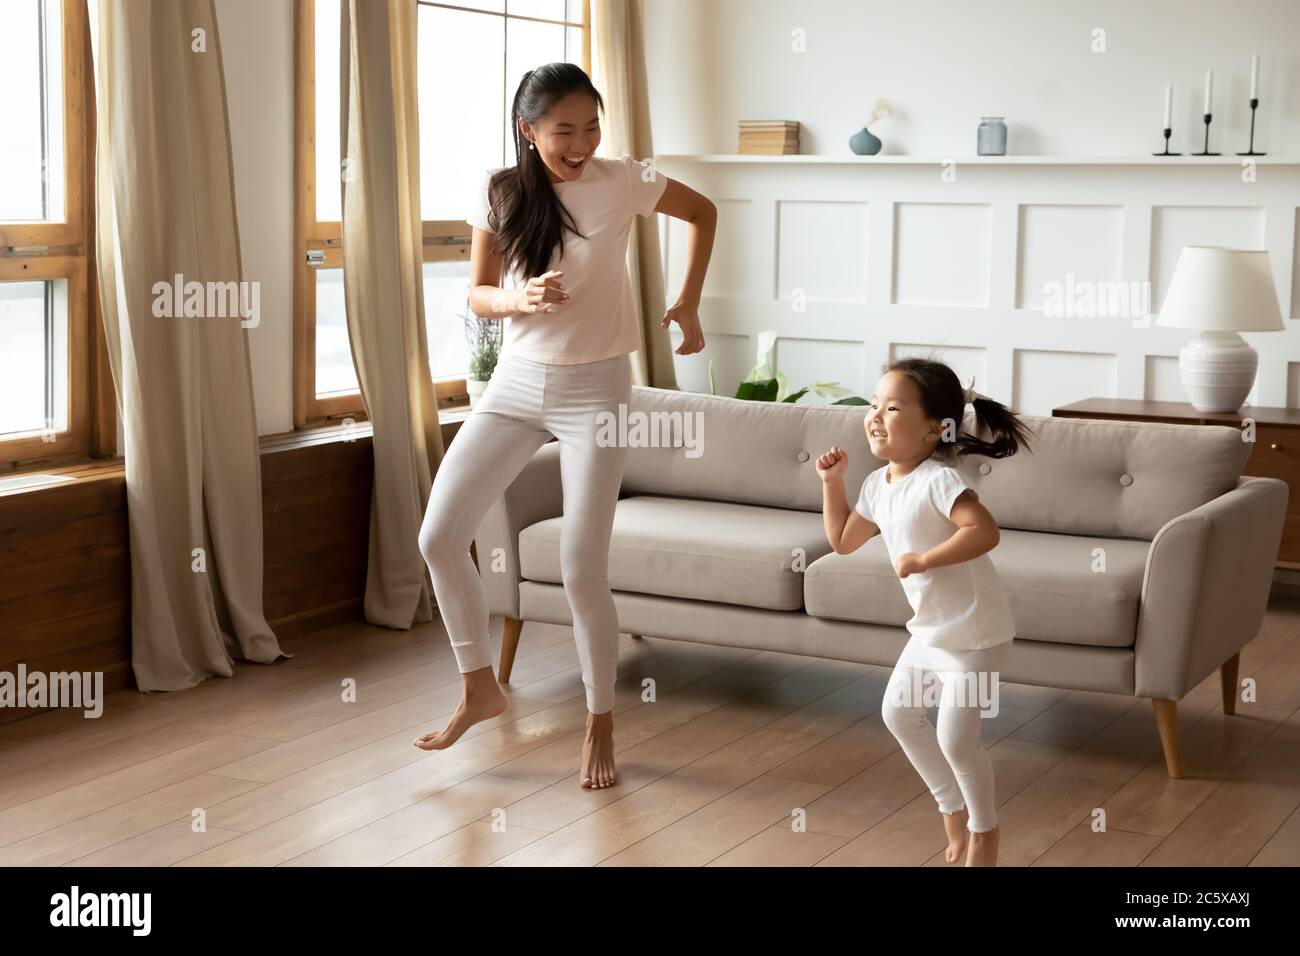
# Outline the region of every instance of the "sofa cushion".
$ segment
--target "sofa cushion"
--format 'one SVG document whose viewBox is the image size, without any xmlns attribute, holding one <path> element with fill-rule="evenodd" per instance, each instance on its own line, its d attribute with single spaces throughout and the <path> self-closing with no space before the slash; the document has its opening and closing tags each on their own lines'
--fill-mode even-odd
<svg viewBox="0 0 1300 956">
<path fill-rule="evenodd" d="M 1033 433 L 1032 453 L 1020 453 L 1001 461 L 973 455 L 961 458 L 957 466 L 1002 528 L 1063 532 L 1068 534 L 1152 539 L 1166 523 L 1234 489 L 1252 449 L 1240 430 L 1225 426 L 1189 426 L 1180 424 L 1024 416 Z M 969 411 L 964 425 L 975 430 Z"/>
<path fill-rule="evenodd" d="M 815 470 L 815 460 L 834 444 L 846 448 L 850 457 L 845 482 L 855 492 L 870 471 L 886 464 L 871 454 L 864 431 L 864 409 L 860 406 L 841 406 L 755 401 L 644 386 L 633 386 L 629 410 L 629 447 L 622 485 L 623 493 L 704 499 L 821 512 L 822 484 Z M 630 426 L 634 423 L 644 428 L 634 441 Z"/>
<path fill-rule="evenodd" d="M 1008 530 L 1002 530 L 999 545 L 990 554 L 1008 598 L 1018 638 L 1050 642 L 1116 647 L 1133 646 L 1149 542 Z M 828 554 L 808 567 L 805 577 L 805 601 L 809 614 L 821 617 L 903 626 L 913 614 L 879 535 L 851 555 Z"/>
<path fill-rule="evenodd" d="M 803 606 L 802 568 L 829 551 L 820 514 L 729 503 L 648 496 L 621 498 L 615 510 L 609 561 L 609 576 L 611 589 L 779 610 L 800 610 Z M 562 517 L 540 521 L 524 529 L 519 536 L 520 572 L 526 580 L 561 584 L 560 539 Z"/>
</svg>

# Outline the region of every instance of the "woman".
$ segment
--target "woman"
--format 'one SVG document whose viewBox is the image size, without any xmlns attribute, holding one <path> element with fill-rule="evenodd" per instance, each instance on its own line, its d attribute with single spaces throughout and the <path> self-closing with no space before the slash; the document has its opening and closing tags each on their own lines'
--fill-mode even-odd
<svg viewBox="0 0 1300 956">
<path fill-rule="evenodd" d="M 467 551 L 482 518 L 540 446 L 554 436 L 559 440 L 564 512 L 561 535 L 562 580 L 572 612 L 589 713 L 580 774 L 581 787 L 599 789 L 615 784 L 612 712 L 617 662 L 618 620 L 608 582 L 609 542 L 627 448 L 602 446 L 595 441 L 600 412 L 614 413 L 630 400 L 630 353 L 641 346 L 625 258 L 629 231 L 635 216 L 660 212 L 688 222 L 687 269 L 681 293 L 660 324 L 678 323 L 684 339 L 676 354 L 693 354 L 705 346 L 697 312 L 716 225 L 716 208 L 707 198 L 629 158 L 597 158 L 603 100 L 579 66 L 552 62 L 525 75 L 514 97 L 512 115 L 517 165 L 489 172 L 469 222 L 473 225 L 470 306 L 477 316 L 508 319 L 501 359 L 484 394 L 450 446 L 435 478 L 419 541 L 463 680 L 462 701 L 446 727 L 416 739 L 415 746 L 432 751 L 450 746 L 475 723 L 502 714 L 507 702 L 493 675 L 488 646 L 488 612 L 485 591 Z M 501 285 L 506 273 L 515 280 L 511 288 Z"/>
</svg>

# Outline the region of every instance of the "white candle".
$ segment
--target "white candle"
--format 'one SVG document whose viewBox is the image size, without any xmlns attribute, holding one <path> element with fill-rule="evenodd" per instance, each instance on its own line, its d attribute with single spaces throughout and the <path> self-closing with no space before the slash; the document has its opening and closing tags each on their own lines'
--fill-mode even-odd
<svg viewBox="0 0 1300 956">
<path fill-rule="evenodd" d="M 1204 107 L 1203 113 L 1208 115 L 1212 113 L 1212 85 L 1213 81 L 1212 68 L 1207 70 L 1205 85 Z"/>
<path fill-rule="evenodd" d="M 1251 87 L 1250 92 L 1250 99 L 1254 100 L 1258 98 L 1258 90 L 1259 56 L 1256 52 L 1252 59 Z"/>
<path fill-rule="evenodd" d="M 1171 129 L 1172 101 L 1172 84 L 1167 84 L 1166 89 L 1164 113 L 1164 122 L 1163 129 Z"/>
</svg>

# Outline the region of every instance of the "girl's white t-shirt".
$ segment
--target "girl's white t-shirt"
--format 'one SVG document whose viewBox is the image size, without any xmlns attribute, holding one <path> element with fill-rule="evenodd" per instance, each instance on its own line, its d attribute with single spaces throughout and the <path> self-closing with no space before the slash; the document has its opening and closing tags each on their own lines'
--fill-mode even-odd
<svg viewBox="0 0 1300 956">
<path fill-rule="evenodd" d="M 994 646 L 1014 639 L 1014 622 L 995 568 L 987 553 L 969 561 L 912 574 L 900 580 L 915 615 L 906 623 L 909 632 L 927 646 L 955 650 L 973 650 Z M 887 482 L 888 465 L 871 472 L 863 483 L 856 510 L 879 527 L 890 558 L 895 563 L 903 553 L 922 554 L 949 539 L 956 529 L 949 516 L 958 495 L 969 489 L 957 470 L 931 457 L 905 476 Z"/>
<path fill-rule="evenodd" d="M 557 245 L 547 270 L 563 270 L 561 279 L 570 298 L 565 304 L 553 303 L 554 312 L 516 313 L 506 319 L 502 352 L 550 364 L 570 364 L 596 362 L 640 349 L 641 337 L 626 262 L 628 239 L 634 216 L 651 216 L 667 184 L 667 178 L 650 165 L 625 156 L 613 159 L 592 156 L 577 180 L 552 183 L 561 202 L 568 208 L 581 237 L 565 229 L 562 258 Z M 466 221 L 472 226 L 490 232 L 488 188 L 493 170 L 487 172 Z M 528 280 L 516 272 L 507 287 L 521 287 Z"/>
</svg>

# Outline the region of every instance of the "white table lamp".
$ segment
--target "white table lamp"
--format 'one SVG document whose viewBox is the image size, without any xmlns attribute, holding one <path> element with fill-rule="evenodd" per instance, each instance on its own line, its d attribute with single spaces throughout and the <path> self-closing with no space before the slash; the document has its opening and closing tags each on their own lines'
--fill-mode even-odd
<svg viewBox="0 0 1300 956">
<path fill-rule="evenodd" d="M 1193 408 L 1205 412 L 1231 412 L 1241 407 L 1253 386 L 1258 365 L 1258 353 L 1238 334 L 1243 331 L 1280 331 L 1284 328 L 1267 251 L 1184 245 L 1157 320 L 1157 325 L 1197 330 L 1198 334 L 1180 352 L 1180 377 Z"/>
</svg>

